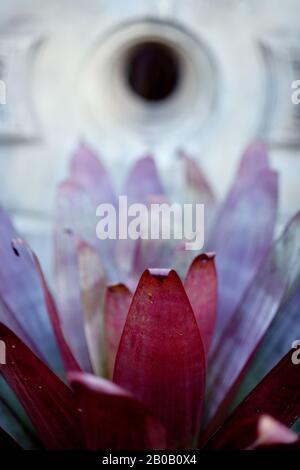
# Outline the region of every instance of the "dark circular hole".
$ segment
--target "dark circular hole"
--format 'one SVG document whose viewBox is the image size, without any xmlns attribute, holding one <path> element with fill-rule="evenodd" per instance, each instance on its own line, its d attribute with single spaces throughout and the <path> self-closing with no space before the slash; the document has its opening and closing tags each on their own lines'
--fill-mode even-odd
<svg viewBox="0 0 300 470">
<path fill-rule="evenodd" d="M 145 41 L 133 47 L 129 53 L 126 68 L 127 79 L 130 87 L 137 95 L 149 101 L 160 101 L 170 96 L 174 91 L 178 85 L 180 73 L 180 66 L 178 56 L 171 47 L 154 41 Z"/>
</svg>

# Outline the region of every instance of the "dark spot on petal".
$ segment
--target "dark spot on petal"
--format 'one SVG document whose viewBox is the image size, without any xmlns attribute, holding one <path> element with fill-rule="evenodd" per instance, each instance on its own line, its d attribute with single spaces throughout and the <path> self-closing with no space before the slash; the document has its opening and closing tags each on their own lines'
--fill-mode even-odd
<svg viewBox="0 0 300 470">
<path fill-rule="evenodd" d="M 20 257 L 20 254 L 17 248 L 12 244 L 12 249 L 14 253 L 17 257 Z"/>
</svg>

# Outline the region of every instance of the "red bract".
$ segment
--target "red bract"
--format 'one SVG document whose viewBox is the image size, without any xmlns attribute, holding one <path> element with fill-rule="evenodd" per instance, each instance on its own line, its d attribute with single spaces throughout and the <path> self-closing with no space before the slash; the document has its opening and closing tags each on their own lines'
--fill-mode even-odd
<svg viewBox="0 0 300 470">
<path fill-rule="evenodd" d="M 166 432 L 162 425 L 153 417 L 147 408 L 137 401 L 128 392 L 108 381 L 86 374 L 73 373 L 69 375 L 69 379 L 74 389 L 76 400 L 78 404 L 84 412 L 82 414 L 82 422 L 83 434 L 85 439 L 86 447 L 92 450 L 100 450 L 113 449 L 117 450 L 132 449 L 140 450 L 149 448 L 152 449 L 165 449 L 167 445 L 166 438 Z"/>
<path fill-rule="evenodd" d="M 216 318 L 217 296 L 217 275 L 214 260 L 214 256 L 210 254 L 204 254 L 198 256 L 192 263 L 188 272 L 184 283 L 185 289 L 194 312 L 197 323 L 201 334 L 206 355 L 208 356 L 209 351 L 215 327 Z M 201 290 L 198 286 L 202 286 Z"/>
<path fill-rule="evenodd" d="M 97 240 L 95 233 L 96 206 L 102 202 L 115 204 L 116 196 L 109 174 L 94 153 L 82 144 L 72 159 L 69 178 L 58 188 L 55 236 L 56 300 L 51 294 L 37 258 L 18 236 L 4 212 L 0 211 L 0 340 L 5 341 L 7 361 L 0 369 L 5 381 L 14 391 L 26 412 L 27 418 L 4 381 L 0 383 L 0 449 L 39 446 L 49 449 L 183 449 L 196 447 L 250 449 L 273 445 L 300 446 L 297 436 L 284 427 L 293 424 L 300 415 L 300 370 L 291 359 L 292 325 L 299 324 L 298 308 L 300 287 L 300 214 L 296 215 L 274 243 L 273 236 L 277 203 L 277 176 L 269 167 L 265 146 L 255 142 L 246 151 L 225 202 L 218 207 L 211 189 L 194 160 L 181 151 L 182 176 L 181 193 L 174 182 L 173 188 L 181 202 L 206 203 L 207 253 L 186 253 L 181 244 L 164 240 Z M 171 198 L 165 191 L 153 159 L 149 156 L 138 161 L 128 175 L 123 189 L 130 203 L 170 202 Z M 247 395 L 228 418 L 228 411 L 241 383 Z M 62 369 L 60 356 L 64 365 L 66 381 L 61 381 Z M 253 375 L 248 374 L 254 358 Z"/>
<path fill-rule="evenodd" d="M 157 416 L 167 429 L 172 447 L 186 447 L 191 444 L 197 435 L 199 427 L 204 396 L 205 376 L 205 358 L 203 346 L 195 318 L 181 281 L 175 272 L 146 271 L 142 276 L 131 304 L 116 357 L 113 380 L 120 385 L 129 390 Z"/>
<path fill-rule="evenodd" d="M 15 392 L 36 429 L 41 440 L 45 447 L 49 449 L 70 449 L 79 448 L 83 447 L 81 433 L 79 427 L 79 416 L 80 410 L 76 406 L 75 398 L 71 390 L 38 358 L 24 344 L 12 331 L 2 324 L 0 324 L 0 336 L 5 342 L 7 350 L 7 363 L 1 369 L 3 376 Z"/>
</svg>

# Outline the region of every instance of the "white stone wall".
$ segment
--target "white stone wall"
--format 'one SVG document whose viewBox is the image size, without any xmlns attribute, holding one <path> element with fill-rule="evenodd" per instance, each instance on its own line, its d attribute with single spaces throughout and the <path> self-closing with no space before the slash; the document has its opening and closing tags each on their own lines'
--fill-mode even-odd
<svg viewBox="0 0 300 470">
<path fill-rule="evenodd" d="M 296 0 L 179 0 L 175 1 L 105 0 L 57 0 L 2 0 L 0 4 L 0 58 L 7 66 L 7 106 L 0 117 L 0 201 L 13 215 L 18 226 L 41 256 L 43 265 L 49 270 L 51 237 L 51 218 L 56 184 L 65 176 L 69 157 L 78 140 L 83 137 L 97 149 L 108 167 L 112 170 L 117 184 L 134 160 L 142 154 L 149 151 L 155 154 L 166 184 L 172 185 L 176 178 L 175 149 L 185 147 L 199 160 L 219 197 L 223 195 L 234 173 L 239 156 L 248 141 L 262 134 L 269 142 L 273 165 L 281 172 L 280 213 L 282 222 L 300 207 L 300 146 L 290 142 L 294 124 L 288 86 L 292 79 L 299 79 L 290 65 L 291 57 L 297 57 L 297 31 L 300 38 L 300 2 Z M 150 15 L 166 21 L 176 22 L 188 32 L 196 36 L 210 50 L 216 67 L 212 73 L 198 66 L 196 77 L 201 96 L 186 109 L 182 103 L 173 111 L 161 110 L 154 135 L 148 132 L 152 117 L 148 109 L 140 109 L 133 119 L 128 103 L 120 102 L 117 94 L 108 107 L 105 100 L 111 95 L 110 78 L 115 72 L 109 60 L 113 50 L 106 45 L 109 29 L 116 28 L 125 21 L 144 18 Z M 268 81 L 261 47 L 275 32 L 276 40 L 272 46 L 276 52 L 275 83 Z M 212 82 L 216 94 L 213 109 L 202 122 L 199 118 L 200 109 L 208 105 L 206 99 Z M 190 60 L 199 56 L 199 50 L 189 45 Z M 276 45 L 279 30 L 290 33 L 282 37 L 281 46 Z M 275 101 L 276 107 L 266 114 L 268 100 Z M 280 82 L 278 97 L 274 88 L 277 78 Z M 178 120 L 171 121 L 178 111 Z M 278 47 L 284 53 L 277 56 Z M 126 30 L 123 40 L 126 45 Z"/>
</svg>

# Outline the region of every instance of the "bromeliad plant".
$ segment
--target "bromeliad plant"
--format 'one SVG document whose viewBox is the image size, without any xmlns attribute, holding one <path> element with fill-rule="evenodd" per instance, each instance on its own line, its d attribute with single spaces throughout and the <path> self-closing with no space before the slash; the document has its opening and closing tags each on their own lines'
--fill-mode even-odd
<svg viewBox="0 0 300 470">
<path fill-rule="evenodd" d="M 210 230 L 206 253 L 199 254 L 191 261 L 180 245 L 150 240 L 101 242 L 95 238 L 95 206 L 104 202 L 114 203 L 116 196 L 108 175 L 97 157 L 85 146 L 80 147 L 71 162 L 70 176 L 58 189 L 55 242 L 57 302 L 52 297 L 36 257 L 18 236 L 4 211 L 0 212 L 0 339 L 6 343 L 6 364 L 0 368 L 2 374 L 0 412 L 0 448 L 39 447 L 50 449 L 111 449 L 255 448 L 263 445 L 282 444 L 299 447 L 298 436 L 288 429 L 300 416 L 300 367 L 292 363 L 290 346 L 299 333 L 300 214 L 296 215 L 273 243 L 273 233 L 277 211 L 277 174 L 270 169 L 264 145 L 256 142 L 244 154 L 234 182 L 224 202 L 217 209 L 213 194 L 195 162 L 188 156 L 180 155 L 184 178 L 182 200 L 205 203 Z M 168 200 L 151 157 L 145 157 L 132 168 L 123 192 L 131 202 L 148 202 L 153 199 Z M 228 411 L 242 383 L 244 394 L 252 390 L 228 416 Z M 61 356 L 66 374 L 62 373 Z"/>
</svg>

